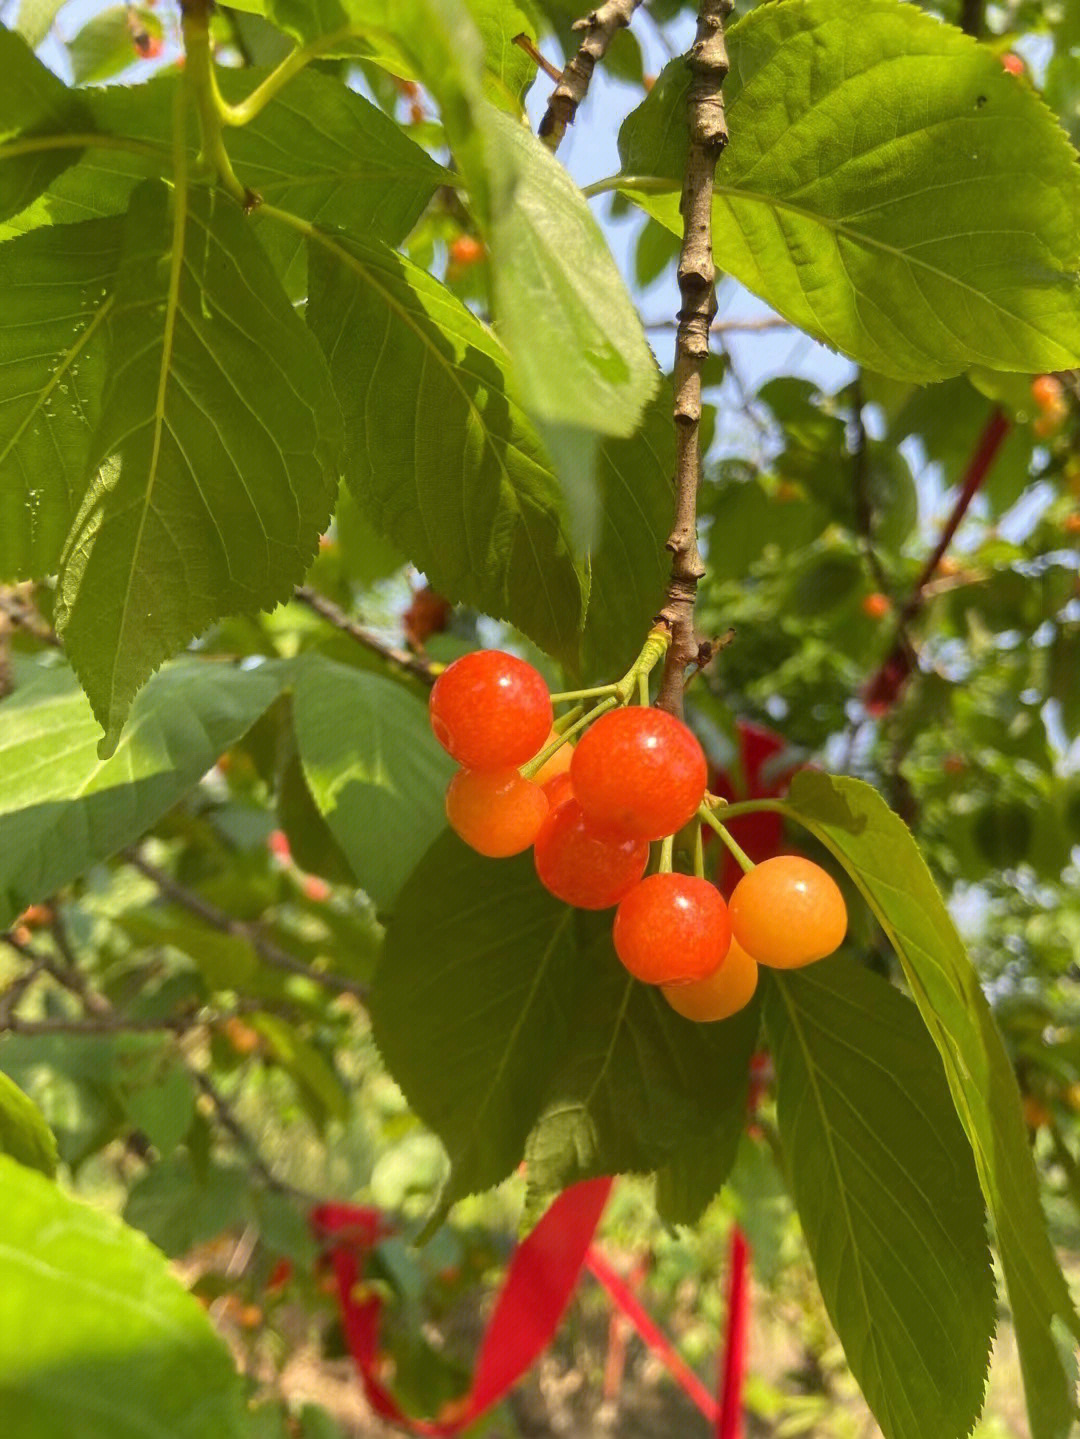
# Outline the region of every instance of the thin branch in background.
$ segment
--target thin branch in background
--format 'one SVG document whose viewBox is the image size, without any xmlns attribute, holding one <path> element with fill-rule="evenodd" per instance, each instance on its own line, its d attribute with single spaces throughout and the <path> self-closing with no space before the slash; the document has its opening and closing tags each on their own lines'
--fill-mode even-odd
<svg viewBox="0 0 1080 1439">
<path fill-rule="evenodd" d="M 697 584 L 706 571 L 697 545 L 697 492 L 701 473 L 700 428 L 702 408 L 702 374 L 709 352 L 709 335 L 717 310 L 711 217 L 715 167 L 729 139 L 721 89 L 729 67 L 722 23 L 733 10 L 733 0 L 701 0 L 696 37 L 685 60 L 691 76 L 687 101 L 689 141 L 681 204 L 684 230 L 678 270 L 681 305 L 678 317 L 674 373 L 674 416 L 676 435 L 676 519 L 666 544 L 673 557 L 665 604 L 659 616 L 672 634 L 657 702 L 660 707 L 681 716 L 686 669 L 696 660 L 700 646 L 693 626 Z"/>
<path fill-rule="evenodd" d="M 309 1207 L 320 1202 L 320 1197 L 297 1187 L 282 1179 L 272 1171 L 262 1156 L 257 1143 L 238 1118 L 230 1103 L 206 1073 L 190 1066 L 189 1073 L 194 1083 L 210 1102 L 219 1124 L 231 1137 L 239 1150 L 245 1155 L 252 1173 L 271 1191 L 285 1195 Z"/>
<path fill-rule="evenodd" d="M 896 638 L 886 658 L 861 692 L 864 704 L 871 713 L 882 714 L 891 707 L 916 663 L 917 656 L 909 635 L 909 626 L 922 609 L 928 597 L 928 588 L 974 498 L 990 471 L 1011 428 L 1011 421 L 999 406 L 989 416 L 970 459 L 956 500 L 936 543 L 924 564 L 896 620 Z"/>
<path fill-rule="evenodd" d="M 62 646 L 62 642 L 54 631 L 41 616 L 33 605 L 28 592 L 31 587 L 21 585 L 0 590 L 0 612 L 12 625 L 23 630 L 45 644 L 58 648 Z"/>
<path fill-rule="evenodd" d="M 891 582 L 873 542 L 873 508 L 870 496 L 868 468 L 868 438 L 863 417 L 864 399 L 860 377 L 850 387 L 852 410 L 850 449 L 852 464 L 852 488 L 856 530 L 862 543 L 863 553 L 872 576 L 879 589 L 888 594 Z"/>
<path fill-rule="evenodd" d="M 556 82 L 561 81 L 561 73 L 557 67 L 549 61 L 538 49 L 531 39 L 524 32 L 514 36 L 512 42 L 524 51 L 533 61 L 549 78 Z"/>
<path fill-rule="evenodd" d="M 48 969 L 48 957 L 32 953 L 20 943 L 16 944 L 8 933 L 3 938 L 24 957 L 30 960 L 30 966 L 9 983 L 0 993 L 0 1033 L 10 1028 L 15 1010 L 25 995 L 43 973 Z"/>
<path fill-rule="evenodd" d="M 985 21 L 985 0 L 961 0 L 959 23 L 961 29 L 967 34 L 977 39 L 982 37 Z"/>
<path fill-rule="evenodd" d="M 433 684 L 438 672 L 431 662 L 403 648 L 385 641 L 348 616 L 338 605 L 308 586 L 298 586 L 294 592 L 294 598 L 355 641 L 397 667 L 429 684 Z"/>
<path fill-rule="evenodd" d="M 367 996 L 366 986 L 343 975 L 315 969 L 287 952 L 254 927 L 234 918 L 176 880 L 164 870 L 146 860 L 137 850 L 125 850 L 123 859 L 152 882 L 161 894 L 218 931 L 247 941 L 263 961 L 271 967 L 307 978 L 327 989 L 351 994 L 365 1003 Z"/>
<path fill-rule="evenodd" d="M 557 149 L 587 94 L 596 66 L 606 53 L 619 30 L 627 27 L 641 0 L 607 0 L 575 23 L 572 29 L 584 34 L 577 53 L 567 63 L 549 100 L 547 109 L 538 126 L 538 135 L 553 152 Z"/>
</svg>

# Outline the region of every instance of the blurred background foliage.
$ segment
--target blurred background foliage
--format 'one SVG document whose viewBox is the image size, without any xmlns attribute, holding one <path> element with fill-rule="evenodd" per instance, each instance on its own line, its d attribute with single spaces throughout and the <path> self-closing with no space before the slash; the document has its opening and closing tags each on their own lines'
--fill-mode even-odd
<svg viewBox="0 0 1080 1439">
<path fill-rule="evenodd" d="M 711 441 L 701 507 L 709 570 L 699 606 L 702 631 L 731 641 L 691 689 L 690 716 L 715 766 L 741 794 L 737 722 L 767 726 L 786 742 L 776 771 L 812 762 L 874 783 L 911 825 L 973 953 L 1015 1061 L 1055 1242 L 1076 1273 L 1080 1225 L 1080 382 L 1065 374 L 1052 418 L 1032 398 L 1031 377 L 965 377 L 919 390 L 861 372 L 787 328 L 732 282 L 724 282 L 709 392 Z M 175 1259 L 247 1363 L 266 1436 L 381 1433 L 359 1402 L 302 1211 L 308 1197 L 356 1195 L 398 1216 L 402 1234 L 380 1244 L 374 1280 L 388 1300 L 387 1344 L 401 1398 L 428 1414 L 463 1388 L 485 1300 L 512 1246 L 524 1181 L 463 1204 L 424 1250 L 404 1242 L 430 1209 L 444 1172 L 442 1154 L 379 1068 L 361 1002 L 381 946 L 381 924 L 307 789 L 283 697 L 139 846 L 21 916 L 0 959 L 1 1068 L 39 1104 L 57 1137 L 64 1177 L 77 1191 L 112 1205 Z M 767 1088 L 728 1189 L 696 1234 L 662 1230 L 643 1182 L 623 1180 L 604 1223 L 604 1240 L 624 1268 L 646 1256 L 643 1293 L 693 1364 L 709 1379 L 722 1323 L 726 1233 L 736 1216 L 754 1245 L 755 1306 L 749 1434 L 857 1436 L 874 1432 L 827 1323 L 774 1156 Z M 478 1434 L 695 1434 L 703 1424 L 634 1340 L 624 1358 L 599 1293 L 586 1285 L 550 1358 Z M 436 596 L 345 499 L 307 582 L 383 639 L 443 661 L 478 643 L 512 643 L 562 680 L 521 638 Z M 175 9 L 20 0 L 49 61 L 80 84 L 137 79 L 179 56 Z M 1058 0 L 922 7 L 954 24 L 981 14 L 983 40 L 1023 72 L 1080 143 L 1080 7 Z M 203 654 L 289 658 L 308 651 L 424 689 L 299 601 L 262 618 L 223 622 L 198 647 Z M 691 6 L 653 0 L 608 55 L 608 73 L 577 124 L 611 131 L 690 30 Z M 675 311 L 674 239 L 608 197 L 598 207 L 647 317 Z M 441 191 L 406 246 L 473 306 L 483 308 L 484 260 L 456 196 Z M 907 604 L 953 506 L 968 462 L 997 406 L 1011 428 L 917 610 Z M 425 94 L 365 67 L 355 82 L 418 141 L 440 154 L 438 119 Z M 238 65 L 276 61 L 286 42 L 256 15 L 223 6 L 213 23 L 221 60 Z M 1026 1433 L 1007 1329 L 1002 1331 L 983 1437 Z M 520 0 L 557 65 L 579 0 Z M 898 644 L 914 663 L 884 702 L 867 687 Z M 22 624 L 7 637 L 19 667 L 47 662 L 48 644 Z M 854 939 L 884 973 L 891 970 L 889 946 L 860 910 Z M 38 981 L 15 1011 L 11 996 L 34 964 Z M 593 154 L 576 135 L 572 169 L 587 169 Z M 657 323 L 657 354 L 670 359 L 670 329 Z M 47 622 L 51 595 L 41 586 L 32 599 Z"/>
</svg>

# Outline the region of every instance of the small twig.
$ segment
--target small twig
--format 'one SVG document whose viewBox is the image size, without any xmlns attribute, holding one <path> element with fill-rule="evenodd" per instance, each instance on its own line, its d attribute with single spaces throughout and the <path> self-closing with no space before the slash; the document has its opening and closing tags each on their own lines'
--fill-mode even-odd
<svg viewBox="0 0 1080 1439">
<path fill-rule="evenodd" d="M 24 957 L 31 958 L 31 963 L 29 968 L 10 982 L 0 994 L 0 1032 L 10 1029 L 15 1010 L 26 993 L 47 968 L 47 957 L 39 955 L 31 956 L 23 946 L 12 944 Z"/>
<path fill-rule="evenodd" d="M 577 52 L 569 61 L 560 76 L 538 128 L 538 135 L 553 152 L 557 149 L 588 91 L 596 66 L 603 57 L 620 29 L 627 27 L 641 0 L 606 0 L 587 15 L 575 22 L 572 28 L 576 32 L 583 32 L 583 38 Z"/>
<path fill-rule="evenodd" d="M 868 452 L 868 439 L 863 416 L 864 401 L 861 380 L 857 378 L 851 386 L 852 415 L 851 432 L 852 485 L 856 530 L 861 540 L 865 559 L 875 582 L 880 590 L 889 592 L 890 580 L 874 544 L 873 533 L 873 509 L 870 496 L 867 468 Z"/>
<path fill-rule="evenodd" d="M 928 587 L 949 547 L 971 503 L 991 469 L 1011 427 L 1010 420 L 999 406 L 990 414 L 969 461 L 958 496 L 935 545 L 923 566 L 896 618 L 896 638 L 887 656 L 861 693 L 865 703 L 882 713 L 892 705 L 916 663 L 917 656 L 909 635 L 909 626 L 924 606 L 929 593 Z"/>
<path fill-rule="evenodd" d="M 24 630 L 35 638 L 53 647 L 62 647 L 62 642 L 56 633 L 44 620 L 29 601 L 12 589 L 0 591 L 0 611 L 11 624 Z"/>
<path fill-rule="evenodd" d="M 149 1020 L 129 1017 L 113 1012 L 86 1019 L 51 1018 L 40 1020 L 26 1020 L 11 1014 L 0 1027 L 10 1033 L 26 1036 L 64 1035 L 85 1036 L 125 1033 L 183 1033 L 202 1022 L 178 1015 L 168 1019 Z"/>
<path fill-rule="evenodd" d="M 282 1179 L 271 1170 L 262 1156 L 257 1143 L 238 1118 L 229 1102 L 206 1073 L 191 1066 L 189 1072 L 193 1081 L 210 1102 L 219 1123 L 245 1155 L 252 1173 L 270 1190 L 290 1197 L 309 1207 L 320 1202 L 319 1197 Z"/>
<path fill-rule="evenodd" d="M 687 99 L 689 142 L 681 203 L 684 231 L 678 269 L 681 306 L 678 317 L 674 378 L 674 415 L 676 434 L 676 521 L 666 544 L 673 557 L 665 603 L 659 617 L 672 633 L 657 702 L 659 707 L 681 716 L 686 669 L 698 656 L 699 644 L 693 624 L 697 585 L 705 571 L 696 540 L 697 493 L 701 469 L 700 438 L 703 369 L 709 353 L 709 332 L 717 311 L 711 217 L 715 166 L 729 139 L 721 89 L 729 68 L 722 22 L 733 10 L 733 0 L 701 0 L 696 37 L 685 61 L 692 77 Z"/>
<path fill-rule="evenodd" d="M 512 43 L 522 49 L 547 76 L 555 82 L 560 82 L 563 73 L 541 53 L 531 39 L 525 33 L 519 33 L 513 37 Z"/>
<path fill-rule="evenodd" d="M 393 665 L 413 675 L 428 684 L 433 684 L 438 672 L 431 662 L 383 640 L 348 616 L 338 605 L 308 586 L 298 586 L 294 592 L 294 598 L 367 649 L 379 655 Z"/>
<path fill-rule="evenodd" d="M 328 989 L 352 994 L 364 1002 L 367 997 L 366 986 L 345 976 L 312 968 L 277 945 L 255 927 L 234 918 L 176 880 L 166 872 L 143 858 L 137 851 L 127 850 L 122 853 L 125 861 L 151 881 L 161 893 L 216 930 L 247 941 L 266 964 L 282 971 L 303 976 Z"/>
</svg>

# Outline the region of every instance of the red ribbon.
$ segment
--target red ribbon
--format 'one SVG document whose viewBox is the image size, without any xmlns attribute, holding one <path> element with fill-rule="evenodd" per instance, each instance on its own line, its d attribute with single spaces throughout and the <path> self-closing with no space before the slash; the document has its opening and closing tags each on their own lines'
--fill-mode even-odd
<svg viewBox="0 0 1080 1439">
<path fill-rule="evenodd" d="M 727 1330 L 721 1368 L 721 1401 L 716 1430 L 717 1439 L 742 1439 L 743 1389 L 746 1368 L 749 1310 L 749 1244 L 741 1228 L 737 1224 L 732 1228 L 731 1240 L 728 1301 Z"/>
<path fill-rule="evenodd" d="M 466 1395 L 450 1404 L 436 1420 L 419 1419 L 405 1413 L 380 1378 L 381 1362 L 378 1341 L 381 1301 L 377 1295 L 364 1293 L 362 1282 L 364 1263 L 373 1246 L 389 1232 L 375 1209 L 337 1204 L 319 1205 L 311 1214 L 312 1229 L 325 1243 L 336 1280 L 344 1333 L 371 1408 L 379 1415 L 419 1435 L 452 1436 L 469 1427 L 508 1392 L 548 1345 L 574 1292 L 594 1234 L 611 1189 L 612 1179 L 604 1178 L 581 1182 L 559 1195 L 530 1234 L 516 1249 L 481 1345 L 472 1386 Z"/>
<path fill-rule="evenodd" d="M 384 1383 L 379 1337 L 382 1300 L 363 1286 L 364 1265 L 370 1251 L 391 1232 L 377 1209 L 343 1204 L 322 1204 L 309 1216 L 316 1236 L 322 1241 L 334 1273 L 344 1333 L 369 1403 L 376 1414 L 420 1436 L 454 1436 L 471 1426 L 515 1385 L 551 1341 L 575 1290 L 583 1267 L 589 1271 L 722 1439 L 741 1439 L 742 1390 L 746 1356 L 748 1244 L 737 1225 L 733 1231 L 728 1317 L 718 1403 L 647 1312 L 630 1286 L 591 1243 L 614 1181 L 604 1178 L 581 1182 L 560 1194 L 514 1254 L 480 1347 L 472 1385 L 464 1396 L 447 1404 L 432 1421 L 407 1414 Z"/>
</svg>

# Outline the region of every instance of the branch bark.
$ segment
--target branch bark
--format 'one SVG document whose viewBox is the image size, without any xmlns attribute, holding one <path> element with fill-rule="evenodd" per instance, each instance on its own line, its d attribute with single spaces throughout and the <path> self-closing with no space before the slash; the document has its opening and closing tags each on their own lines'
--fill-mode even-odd
<svg viewBox="0 0 1080 1439">
<path fill-rule="evenodd" d="M 717 312 L 711 219 L 715 166 L 729 139 L 721 89 L 729 67 L 722 24 L 734 8 L 733 0 L 701 0 L 696 38 L 685 60 L 692 76 L 688 96 L 689 143 L 681 204 L 684 229 L 678 271 L 681 305 L 678 317 L 674 377 L 674 416 L 676 431 L 675 522 L 666 544 L 674 557 L 665 602 L 658 618 L 667 625 L 673 638 L 666 660 L 657 704 L 675 715 L 682 715 L 685 671 L 698 657 L 699 646 L 694 627 L 694 610 L 698 583 L 705 571 L 697 543 L 696 505 L 701 466 L 700 439 L 702 372 L 709 353 L 709 333 Z"/>
<path fill-rule="evenodd" d="M 961 4 L 959 24 L 963 31 L 977 39 L 981 38 L 984 24 L 985 0 L 961 0 Z"/>
<path fill-rule="evenodd" d="M 437 673 L 430 662 L 400 647 L 386 642 L 353 620 L 331 600 L 308 586 L 298 586 L 294 592 L 294 598 L 367 649 L 379 655 L 392 665 L 413 675 L 429 685 L 434 683 Z"/>
<path fill-rule="evenodd" d="M 565 67 L 538 127 L 538 135 L 553 152 L 558 148 L 588 91 L 596 66 L 603 57 L 620 29 L 627 27 L 641 0 L 607 0 L 574 24 L 573 30 L 585 33 L 577 52 Z"/>
<path fill-rule="evenodd" d="M 341 993 L 349 993 L 366 1003 L 367 993 L 366 986 L 346 976 L 313 968 L 280 947 L 253 926 L 236 919 L 177 881 L 165 871 L 145 859 L 136 850 L 126 850 L 121 857 L 151 881 L 164 896 L 180 906 L 209 926 L 223 933 L 246 940 L 266 964 L 281 971 L 301 975 L 326 988 Z"/>
</svg>

